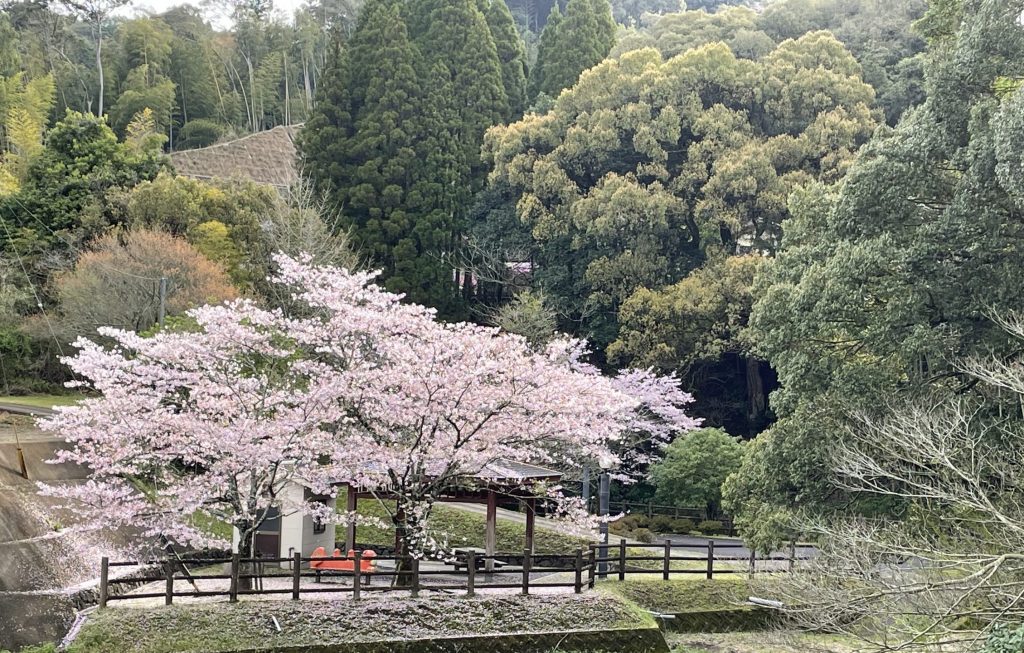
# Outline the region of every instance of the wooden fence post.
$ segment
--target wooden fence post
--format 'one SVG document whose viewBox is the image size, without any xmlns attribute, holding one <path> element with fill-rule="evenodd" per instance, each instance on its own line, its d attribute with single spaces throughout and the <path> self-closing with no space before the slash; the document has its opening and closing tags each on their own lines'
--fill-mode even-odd
<svg viewBox="0 0 1024 653">
<path fill-rule="evenodd" d="M 420 586 L 419 567 L 419 559 L 414 557 L 412 560 L 412 573 L 411 596 L 413 598 L 418 598 Z"/>
<path fill-rule="evenodd" d="M 707 549 L 707 568 L 706 575 L 707 579 L 713 579 L 714 551 L 714 540 L 709 539 Z"/>
<path fill-rule="evenodd" d="M 666 537 L 664 544 L 664 557 L 663 580 L 669 580 L 671 567 L 671 541 Z"/>
<path fill-rule="evenodd" d="M 577 548 L 575 563 L 575 593 L 579 595 L 582 591 L 583 554 L 582 548 Z"/>
<path fill-rule="evenodd" d="M 173 601 L 173 591 L 174 571 L 170 562 L 165 562 L 164 566 L 164 570 L 166 582 L 165 591 L 165 605 L 172 605 Z"/>
<path fill-rule="evenodd" d="M 532 553 L 530 549 L 524 549 L 524 555 L 522 571 L 522 595 L 528 595 L 529 593 L 530 572 L 532 565 Z"/>
<path fill-rule="evenodd" d="M 790 541 L 789 552 L 788 567 L 788 571 L 791 572 L 793 571 L 795 563 L 796 551 L 796 543 L 795 539 Z"/>
<path fill-rule="evenodd" d="M 100 581 L 99 590 L 99 607 L 104 607 L 106 606 L 109 594 L 108 580 L 109 576 L 109 557 L 102 557 L 101 560 Z"/>
<path fill-rule="evenodd" d="M 751 580 L 756 572 L 756 550 L 752 547 L 750 552 L 749 561 L 749 570 L 748 574 Z"/>
<path fill-rule="evenodd" d="M 618 575 L 619 581 L 625 581 L 626 565 L 626 538 L 620 538 L 619 551 L 619 564 Z"/>
<path fill-rule="evenodd" d="M 468 575 L 467 584 L 467 596 L 475 596 L 476 557 L 475 551 L 471 550 L 467 552 L 467 571 Z"/>
<path fill-rule="evenodd" d="M 301 568 L 301 553 L 295 551 L 293 555 L 292 584 L 292 593 L 291 598 L 294 600 L 299 600 L 300 596 Z"/>
<path fill-rule="evenodd" d="M 234 553 L 231 559 L 229 594 L 229 602 L 238 602 L 239 575 L 240 559 L 240 554 Z"/>
<path fill-rule="evenodd" d="M 361 583 L 362 585 L 361 571 L 362 551 L 355 551 L 354 555 L 353 574 L 353 600 L 359 600 L 361 593 Z"/>
<path fill-rule="evenodd" d="M 648 501 L 647 508 L 647 517 L 650 518 L 653 516 L 653 499 L 649 499 Z"/>
<path fill-rule="evenodd" d="M 588 589 L 592 589 L 595 587 L 596 579 L 596 554 L 595 545 L 590 545 L 589 558 L 588 587 Z"/>
</svg>

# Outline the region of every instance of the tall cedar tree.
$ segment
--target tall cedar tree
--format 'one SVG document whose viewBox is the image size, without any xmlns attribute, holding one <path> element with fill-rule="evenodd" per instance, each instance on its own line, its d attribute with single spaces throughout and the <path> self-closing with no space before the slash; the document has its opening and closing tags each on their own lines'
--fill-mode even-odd
<svg viewBox="0 0 1024 653">
<path fill-rule="evenodd" d="M 329 61 L 317 90 L 317 100 L 315 109 L 298 135 L 299 164 L 302 172 L 319 192 L 335 200 L 342 189 L 338 185 L 343 179 L 342 167 L 346 159 L 345 150 L 354 130 L 351 109 L 348 53 L 342 46 L 341 33 L 335 31 L 332 35 L 332 43 Z"/>
<path fill-rule="evenodd" d="M 551 57 L 558 37 L 559 29 L 563 19 L 558 2 L 553 5 L 540 36 L 537 53 L 537 58 L 530 72 L 528 84 L 528 95 L 531 100 L 535 99 L 541 93 L 544 82 L 546 63 Z"/>
<path fill-rule="evenodd" d="M 518 33 L 513 17 L 504 0 L 494 0 L 487 9 L 486 20 L 494 40 L 501 67 L 502 78 L 508 105 L 508 111 L 505 117 L 505 122 L 510 122 L 521 117 L 526 107 L 526 54 L 523 42 Z"/>
<path fill-rule="evenodd" d="M 325 191 L 342 210 L 344 220 L 362 251 L 384 270 L 383 282 L 389 290 L 406 293 L 413 301 L 430 304 L 446 312 L 455 294 L 442 260 L 453 239 L 453 225 L 445 223 L 450 213 L 439 209 L 435 196 L 423 189 L 440 185 L 428 180 L 439 172 L 426 164 L 433 127 L 427 117 L 437 113 L 422 90 L 415 68 L 419 58 L 408 36 L 395 0 L 372 0 L 366 5 L 347 50 L 337 58 L 337 68 L 330 72 L 314 116 L 303 132 L 300 144 L 305 166 L 317 187 Z"/>
<path fill-rule="evenodd" d="M 447 100 L 453 111 L 449 131 L 460 146 L 460 157 L 471 172 L 471 177 L 465 180 L 465 191 L 482 186 L 485 171 L 479 156 L 484 133 L 488 127 L 502 122 L 509 110 L 497 50 L 486 21 L 475 0 L 415 0 L 412 5 L 412 14 L 417 24 L 426 25 L 426 31 L 413 36 L 419 47 L 425 71 L 431 71 L 436 64 L 442 64 L 446 68 L 451 87 Z"/>
<path fill-rule="evenodd" d="M 542 77 L 538 78 L 539 91 L 556 98 L 562 89 L 573 87 L 582 72 L 598 64 L 607 57 L 615 43 L 616 29 L 608 0 L 569 0 L 563 20 L 558 24 L 553 33 L 550 47 L 545 49 L 543 61 L 538 61 L 538 67 L 542 69 Z"/>
</svg>

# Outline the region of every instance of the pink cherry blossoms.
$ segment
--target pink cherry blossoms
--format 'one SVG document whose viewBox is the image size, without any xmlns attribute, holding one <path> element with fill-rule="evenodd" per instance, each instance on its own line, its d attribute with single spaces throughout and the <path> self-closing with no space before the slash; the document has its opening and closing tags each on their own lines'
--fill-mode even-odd
<svg viewBox="0 0 1024 653">
<path fill-rule="evenodd" d="M 328 492 L 331 484 L 345 482 L 398 497 L 396 527 L 408 533 L 413 549 L 424 546 L 423 523 L 437 494 L 455 480 L 472 475 L 498 460 L 513 460 L 567 470 L 597 458 L 627 459 L 638 435 L 661 442 L 696 424 L 681 409 L 691 399 L 673 379 L 633 370 L 610 379 L 582 362 L 583 343 L 564 339 L 538 353 L 522 337 L 471 324 L 438 322 L 430 309 L 405 303 L 371 283 L 374 275 L 314 265 L 307 260 L 277 256 L 278 282 L 292 289 L 302 309 L 297 316 L 266 310 L 247 300 L 190 311 L 199 328 L 193 332 L 162 333 L 150 338 L 111 329 L 102 332 L 117 344 L 109 350 L 83 339 L 76 343 L 80 353 L 64 360 L 99 396 L 61 410 L 42 425 L 73 444 L 60 458 L 84 464 L 93 470 L 88 485 L 46 490 L 79 501 L 96 526 L 129 525 L 188 544 L 206 544 L 207 537 L 193 524 L 197 513 L 235 524 L 245 541 L 275 504 L 283 510 L 313 510 L 306 506 L 278 506 L 283 485 L 298 479 L 318 492 Z"/>
</svg>

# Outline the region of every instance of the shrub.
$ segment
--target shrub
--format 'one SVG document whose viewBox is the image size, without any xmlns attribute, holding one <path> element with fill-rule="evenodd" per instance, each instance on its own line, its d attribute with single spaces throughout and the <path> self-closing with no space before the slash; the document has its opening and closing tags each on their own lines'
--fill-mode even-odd
<svg viewBox="0 0 1024 653">
<path fill-rule="evenodd" d="M 649 528 L 653 531 L 659 533 L 668 533 L 673 532 L 674 524 L 675 520 L 671 517 L 666 515 L 655 515 L 650 521 Z"/>
<path fill-rule="evenodd" d="M 694 521 L 686 518 L 674 519 L 672 523 L 671 533 L 676 534 L 687 534 L 695 530 L 696 525 Z"/>
<path fill-rule="evenodd" d="M 644 515 L 640 514 L 629 514 L 620 520 L 623 526 L 627 530 L 634 530 L 638 528 L 650 528 L 650 519 Z"/>
<path fill-rule="evenodd" d="M 1019 653 L 1024 650 L 1024 626 L 1020 626 L 1015 629 L 1011 629 L 1004 625 L 1000 625 L 995 628 L 986 641 L 985 646 L 981 649 L 980 653 Z"/>
<path fill-rule="evenodd" d="M 187 122 L 179 131 L 176 146 L 180 150 L 205 147 L 216 143 L 224 134 L 223 126 L 213 121 L 204 119 L 198 119 Z"/>
<path fill-rule="evenodd" d="M 697 524 L 697 530 L 707 535 L 720 535 L 725 533 L 724 527 L 721 521 L 713 520 L 704 520 Z"/>
<path fill-rule="evenodd" d="M 652 543 L 654 540 L 654 534 L 649 528 L 637 528 L 630 533 L 629 537 L 643 543 Z"/>
</svg>

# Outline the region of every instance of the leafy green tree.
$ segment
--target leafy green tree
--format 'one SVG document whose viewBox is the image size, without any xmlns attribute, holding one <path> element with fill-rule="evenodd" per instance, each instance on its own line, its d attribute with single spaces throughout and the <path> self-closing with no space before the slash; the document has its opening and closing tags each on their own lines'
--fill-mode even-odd
<svg viewBox="0 0 1024 653">
<path fill-rule="evenodd" d="M 709 517 L 719 514 L 721 503 L 721 487 L 726 478 L 739 468 L 744 449 L 743 442 L 722 430 L 714 428 L 701 428 L 677 438 L 669 445 L 662 460 L 651 466 L 650 477 L 656 488 L 655 498 L 659 501 L 679 507 L 706 507 Z"/>
<path fill-rule="evenodd" d="M 151 140 L 148 146 L 119 142 L 111 129 L 99 118 L 69 111 L 47 134 L 45 147 L 33 160 L 19 192 L 0 204 L 0 217 L 35 234 L 39 241 L 59 249 L 79 244 L 118 221 L 109 191 L 119 188 L 129 188 L 145 180 L 154 178 L 165 165 L 165 161 Z"/>
<path fill-rule="evenodd" d="M 1003 331 L 984 316 L 1017 308 L 1024 288 L 1024 225 L 1017 219 L 1020 178 L 1009 173 L 1019 152 L 1012 143 L 1020 126 L 1023 102 L 1016 96 L 1000 99 L 993 86 L 994 79 L 1024 74 L 1024 34 L 1017 23 L 1023 4 L 989 0 L 969 0 L 954 42 L 937 42 L 929 53 L 926 78 L 929 95 L 923 105 L 908 112 L 895 130 L 883 130 L 867 145 L 839 188 L 810 185 L 790 199 L 792 212 L 778 256 L 755 280 L 749 332 L 756 351 L 777 369 L 781 387 L 771 398 L 780 420 L 758 439 L 727 491 L 728 502 L 743 526 L 766 540 L 772 536 L 762 525 L 798 505 L 828 510 L 849 499 L 836 492 L 826 472 L 830 438 L 840 437 L 848 410 L 873 413 L 901 394 L 911 396 L 938 387 L 970 393 L 972 386 L 951 361 L 987 350 L 1012 359 L 1018 355 Z"/>
<path fill-rule="evenodd" d="M 794 38 L 815 30 L 828 30 L 851 51 L 863 67 L 864 79 L 876 90 L 879 105 L 883 107 L 889 124 L 894 124 L 907 109 L 923 101 L 924 95 L 922 70 L 924 41 L 913 26 L 924 14 L 927 4 L 925 0 L 898 0 L 882 3 L 871 0 L 783 0 L 769 5 L 758 21 L 761 29 L 777 41 Z"/>
<path fill-rule="evenodd" d="M 727 7 L 715 13 L 703 11 L 684 11 L 666 14 L 639 28 L 627 32 L 613 50 L 613 55 L 644 47 L 656 47 L 667 58 L 711 43 L 720 42 L 727 44 L 737 57 L 757 59 L 774 49 L 776 42 L 758 26 L 758 14 L 747 7 Z"/>
<path fill-rule="evenodd" d="M 492 318 L 493 323 L 505 331 L 523 336 L 533 346 L 543 346 L 551 340 L 557 332 L 557 316 L 547 303 L 543 294 L 527 290 L 517 295 L 509 302 L 501 306 L 493 313 Z"/>
<path fill-rule="evenodd" d="M 143 64 L 129 72 L 122 85 L 122 91 L 111 108 L 110 115 L 112 125 L 117 133 L 123 134 L 133 117 L 147 108 L 153 112 L 155 123 L 162 133 L 165 130 L 171 119 L 175 95 L 175 86 L 172 81 L 161 75 L 153 74 L 148 64 Z"/>
<path fill-rule="evenodd" d="M 524 44 L 520 37 L 511 14 L 504 0 L 493 0 L 488 7 L 486 14 L 487 23 L 495 43 L 497 53 L 501 66 L 501 71 L 505 94 L 509 110 L 503 118 L 504 122 L 518 119 L 526 109 L 526 53 Z"/>
</svg>

